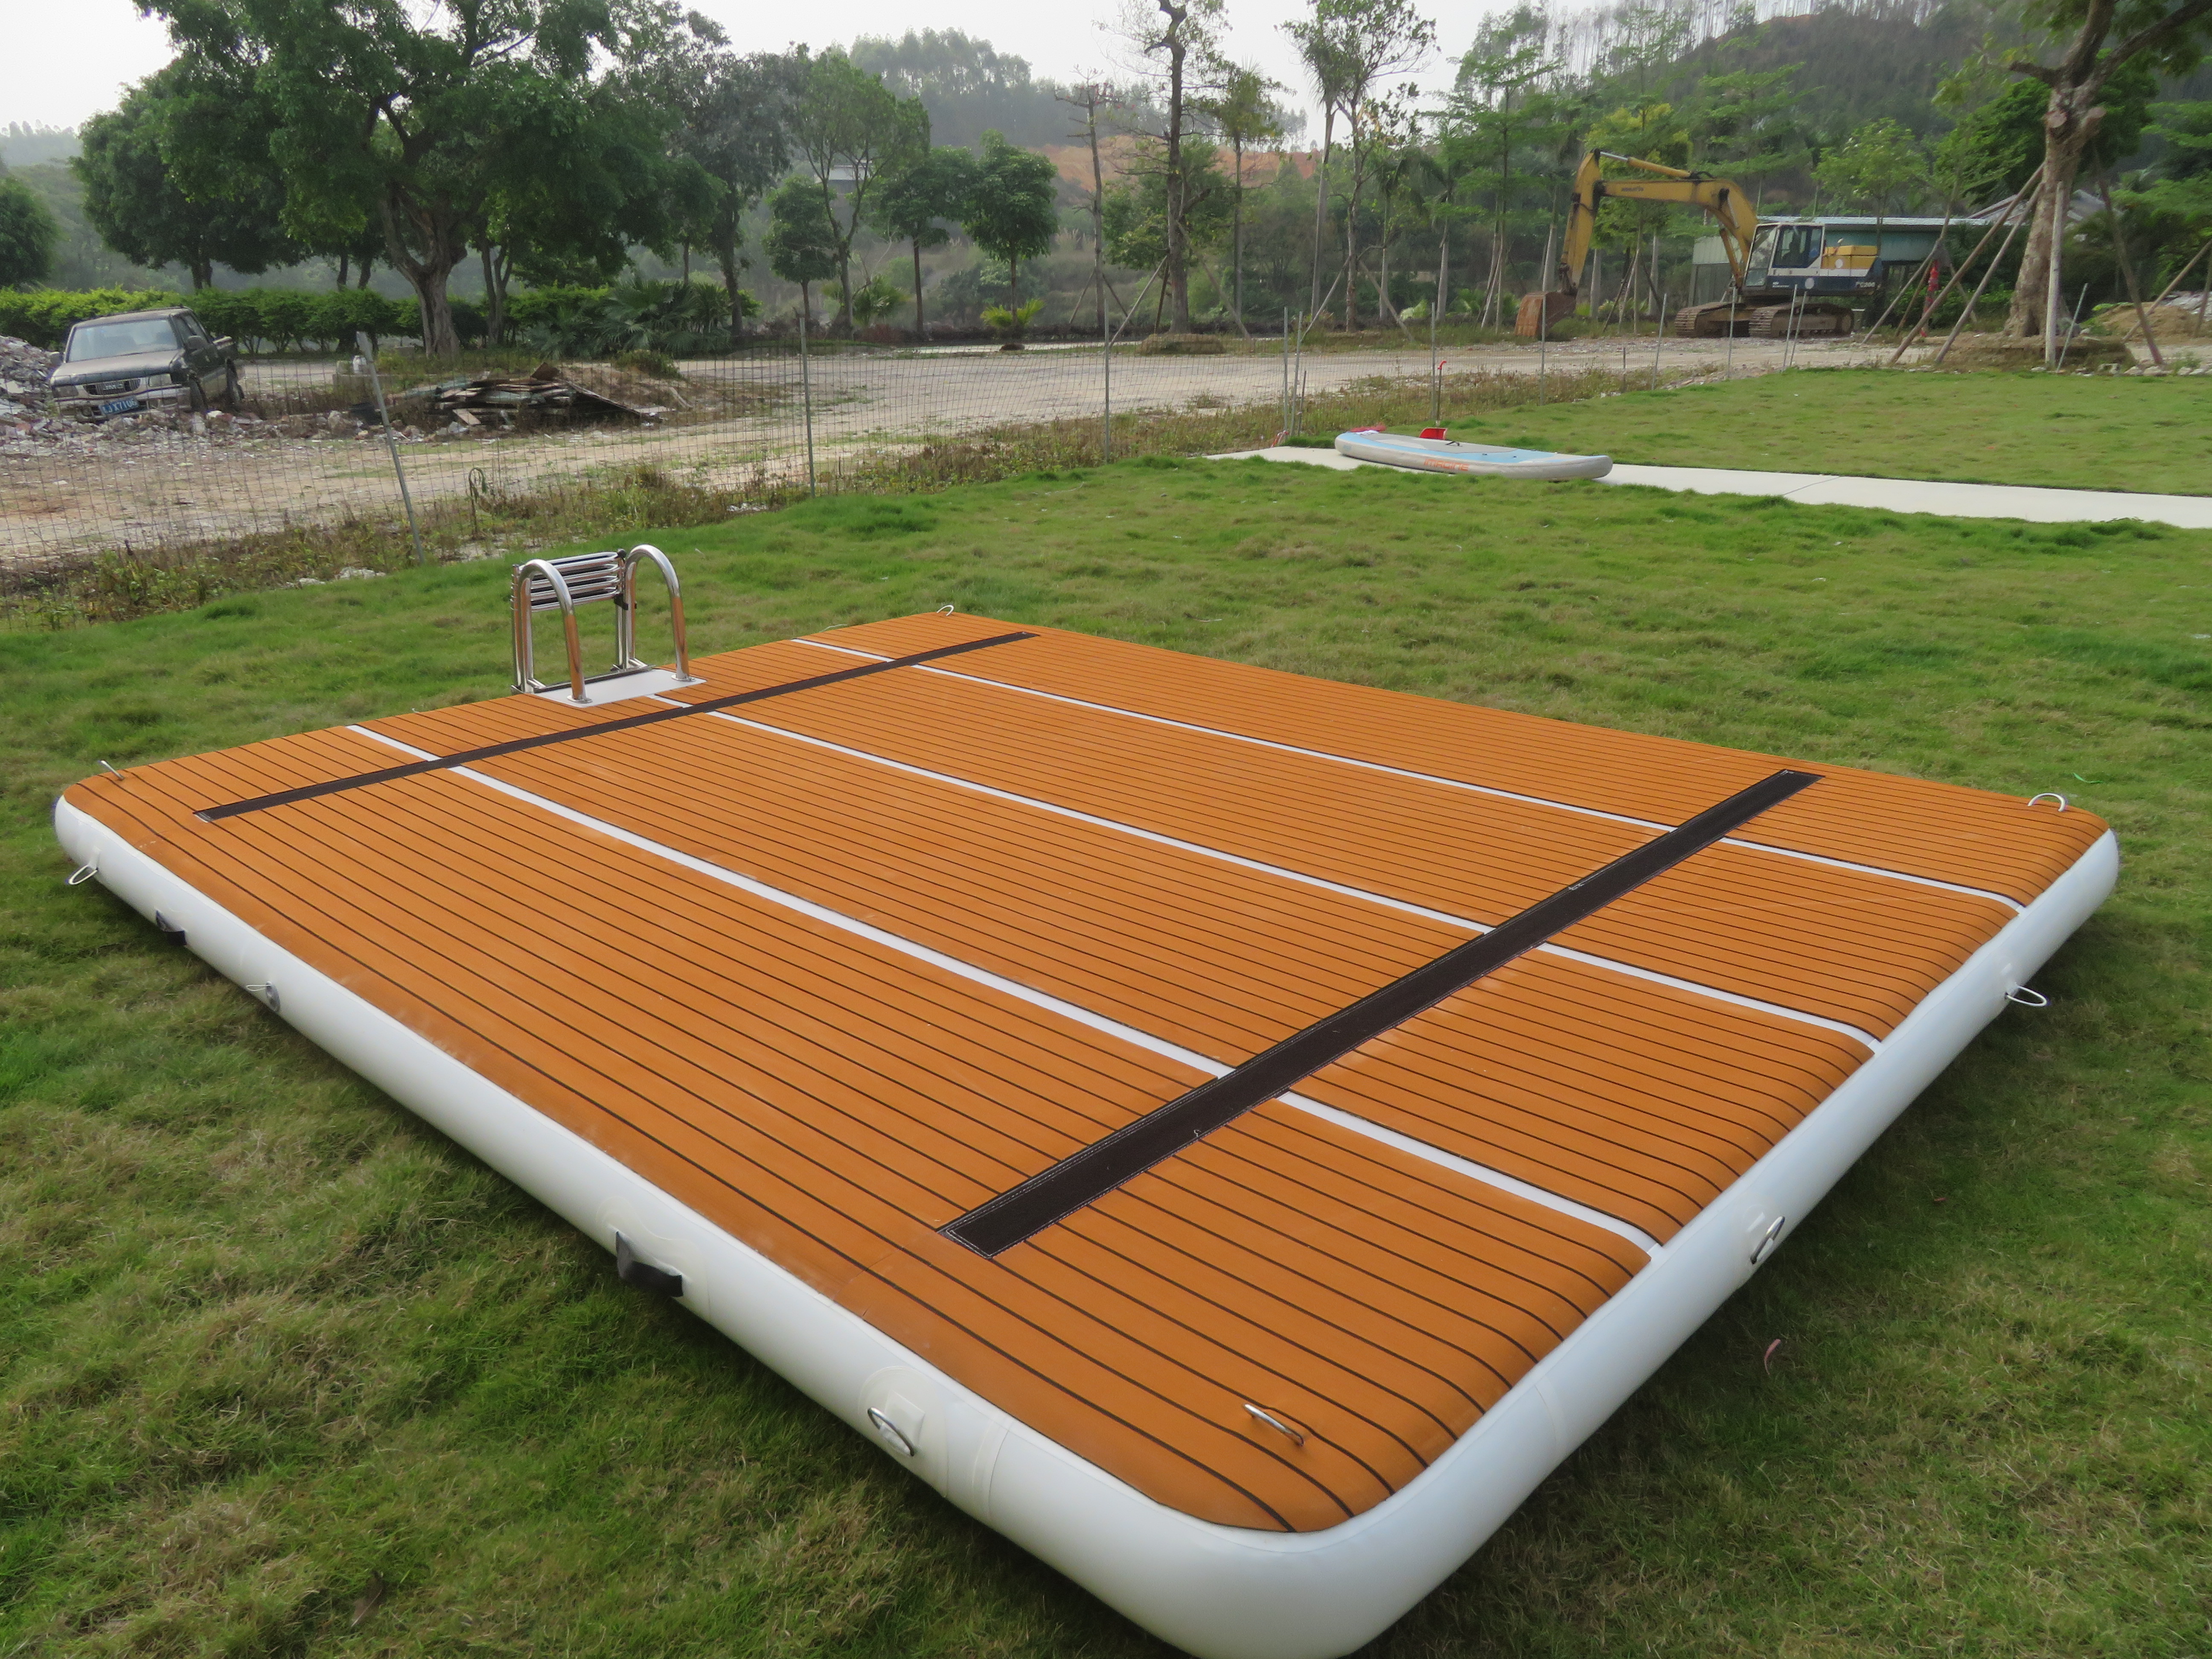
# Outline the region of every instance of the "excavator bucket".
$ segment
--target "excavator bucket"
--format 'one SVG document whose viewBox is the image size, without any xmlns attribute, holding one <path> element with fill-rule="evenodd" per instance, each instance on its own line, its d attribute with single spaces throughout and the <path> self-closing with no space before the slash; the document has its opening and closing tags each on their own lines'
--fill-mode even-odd
<svg viewBox="0 0 2212 1659">
<path fill-rule="evenodd" d="M 1556 325 L 1572 315 L 1578 302 L 1577 294 L 1558 290 L 1524 295 L 1519 304 L 1515 327 L 1516 337 L 1530 339 L 1547 337 Z"/>
</svg>

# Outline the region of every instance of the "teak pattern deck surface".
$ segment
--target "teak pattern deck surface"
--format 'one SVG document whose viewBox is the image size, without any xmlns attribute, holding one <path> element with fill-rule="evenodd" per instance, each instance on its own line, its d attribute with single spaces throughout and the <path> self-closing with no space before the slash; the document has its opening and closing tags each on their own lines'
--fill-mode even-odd
<svg viewBox="0 0 2212 1659">
<path fill-rule="evenodd" d="M 86 781 L 67 797 L 228 911 L 1032 1426 L 1166 1504 L 1237 1527 L 1313 1530 L 1357 1515 L 1403 1486 L 1634 1273 L 1665 1243 L 1841 1083 L 1929 993 L 2103 833 L 2095 817 L 1946 786 L 1563 724 L 1037 629 L 1031 637 L 949 659 L 208 821 L 203 809 L 521 737 L 578 732 L 638 708 L 514 697 L 269 741 Z M 986 1259 L 939 1231 L 974 1206 L 1437 957 L 1787 763 L 1820 781 L 1558 936 L 1000 1255 Z M 932 614 L 708 658 L 672 704 L 781 685 L 848 665 L 1010 632 L 1015 625 Z M 1427 1158 L 1296 1103 L 1304 1099 L 1437 1149 Z M 1249 1405 L 1296 1427 L 1302 1443 L 1262 1425 Z"/>
</svg>

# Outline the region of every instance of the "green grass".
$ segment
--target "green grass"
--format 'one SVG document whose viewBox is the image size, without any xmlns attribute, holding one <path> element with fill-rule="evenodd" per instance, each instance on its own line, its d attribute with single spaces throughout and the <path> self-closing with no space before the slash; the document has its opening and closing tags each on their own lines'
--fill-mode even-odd
<svg viewBox="0 0 2212 1659">
<path fill-rule="evenodd" d="M 2120 892 L 2038 980 L 2054 1006 L 2007 1012 L 1895 1127 L 1765 1268 L 1460 1572 L 1376 1646 L 1384 1656 L 2185 1656 L 2207 1651 L 2212 1392 L 2206 1385 L 2212 1051 L 2208 1041 L 2212 535 L 2125 526 L 2052 528 L 1267 465 L 1140 462 L 900 499 L 840 498 L 664 539 L 680 563 L 702 651 L 939 604 L 1601 723 L 2027 792 L 2057 787 L 2116 823 L 2130 861 Z M 0 640 L 0 1654 L 697 1656 L 1157 1655 L 1159 1647 L 933 1495 L 681 1311 L 621 1287 L 598 1251 L 91 887 L 70 890 L 44 816 L 55 791 L 89 770 L 501 690 L 505 572 L 488 562 L 323 588 L 227 598 L 197 611 Z"/>
<path fill-rule="evenodd" d="M 2212 494 L 2212 378 L 2146 379 L 2003 373 L 1936 375 L 1876 370 L 1820 370 L 1626 395 L 1546 410 L 1510 410 L 1452 425 L 1452 436 L 1609 454 L 1624 462 L 2166 493 Z M 1631 362 L 1630 386 L 1650 384 L 1649 342 L 1640 360 Z"/>
</svg>

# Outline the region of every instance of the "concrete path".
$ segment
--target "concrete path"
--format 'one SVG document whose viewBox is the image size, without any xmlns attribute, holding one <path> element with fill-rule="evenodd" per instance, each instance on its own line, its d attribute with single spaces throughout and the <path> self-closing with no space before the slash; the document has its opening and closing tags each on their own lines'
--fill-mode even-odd
<svg viewBox="0 0 2212 1659">
<path fill-rule="evenodd" d="M 2010 519 L 2047 523 L 2136 520 L 2190 528 L 2212 528 L 2212 497 L 2084 490 L 1828 475 L 1617 464 L 1604 483 L 1639 485 L 1685 492 L 1778 497 L 1808 504 L 1829 504 L 1954 517 Z M 1258 458 L 1345 470 L 1370 465 L 1328 450 L 1278 447 L 1210 457 L 1218 459 Z"/>
</svg>

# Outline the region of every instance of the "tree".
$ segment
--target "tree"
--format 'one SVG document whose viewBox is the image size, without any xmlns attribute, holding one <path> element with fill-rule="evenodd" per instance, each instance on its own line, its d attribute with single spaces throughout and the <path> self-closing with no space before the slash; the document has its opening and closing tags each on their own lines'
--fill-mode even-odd
<svg viewBox="0 0 2212 1659">
<path fill-rule="evenodd" d="M 924 249 L 941 246 L 951 239 L 945 222 L 959 222 L 966 214 L 976 185 L 977 170 L 975 157 L 969 150 L 951 145 L 918 150 L 882 179 L 871 209 L 871 221 L 880 231 L 909 243 L 912 256 L 916 334 L 925 331 L 921 256 Z M 986 141 L 999 136 L 988 132 Z"/>
<path fill-rule="evenodd" d="M 2140 205 L 2178 221 L 2194 243 L 2212 233 L 2212 100 L 2162 103 L 2152 106 L 2159 124 L 2148 130 L 2164 142 L 2168 153 L 2151 177 L 2141 181 L 2141 187 L 2130 194 L 2130 206 Z M 2202 287 L 2212 291 L 2212 277 L 2206 277 Z"/>
<path fill-rule="evenodd" d="M 1143 0 L 1128 0 L 1119 27 L 1121 37 L 1134 56 L 1133 68 L 1165 94 L 1162 124 L 1152 137 L 1151 164 L 1161 172 L 1164 190 L 1163 289 L 1176 332 L 1188 332 L 1191 327 L 1188 293 L 1188 210 L 1192 195 L 1185 145 L 1194 108 L 1195 75 L 1218 59 L 1213 31 L 1222 11 L 1222 0 L 1157 0 L 1148 8 Z"/>
<path fill-rule="evenodd" d="M 1794 83 L 1803 65 L 1791 63 L 1767 70 L 1741 70 L 1708 75 L 1698 85 L 1686 116 L 1692 165 L 1757 186 L 1777 173 L 1802 165 L 1808 149 L 1794 115 L 1802 96 Z"/>
<path fill-rule="evenodd" d="M 1091 162 L 1091 181 L 1089 206 L 1092 223 L 1094 267 L 1092 281 L 1095 290 L 1097 328 L 1102 338 L 1106 337 L 1108 295 L 1105 272 L 1105 239 L 1104 217 L 1106 191 L 1099 143 L 1100 118 L 1103 112 L 1117 103 L 1115 89 L 1103 82 L 1091 81 L 1072 88 L 1060 94 L 1060 100 L 1082 112 L 1083 124 L 1079 131 L 1066 136 L 1085 141 Z"/>
<path fill-rule="evenodd" d="M 1640 277 L 1656 307 L 1662 296 L 1656 269 L 1648 268 L 1644 257 L 1649 246 L 1656 266 L 1659 235 L 1671 221 L 1675 210 L 1666 204 L 1613 198 L 1601 204 L 1595 240 L 1599 246 L 1626 249 L 1629 259 L 1617 295 L 1618 313 L 1625 322 L 1631 303 L 1642 303 L 1636 296 Z M 1670 103 L 1648 99 L 1613 111 L 1591 124 L 1587 139 L 1591 147 L 1679 167 L 1686 163 L 1689 141 L 1680 113 Z M 1650 177 L 1634 169 L 1607 163 L 1607 176 Z"/>
<path fill-rule="evenodd" d="M 939 143 L 973 150 L 987 130 L 999 130 L 1018 145 L 1033 146 L 1060 142 L 1061 127 L 1054 87 L 1033 80 L 1027 61 L 954 30 L 924 29 L 918 33 L 909 29 L 900 40 L 864 36 L 855 40 L 849 53 L 855 65 L 879 77 L 897 95 L 918 97 L 930 115 L 932 135 Z"/>
<path fill-rule="evenodd" d="M 870 201 L 882 175 L 896 172 L 929 145 L 929 120 L 919 98 L 899 99 L 875 76 L 856 66 L 843 52 L 832 50 L 808 62 L 799 84 L 791 123 L 792 143 L 812 186 L 824 234 L 836 251 L 841 304 L 834 325 L 848 328 L 851 319 L 850 267 L 854 239 L 868 216 Z"/>
<path fill-rule="evenodd" d="M 1895 207 L 1910 207 L 1912 187 L 1926 179 L 1929 160 L 1911 132 L 1890 117 L 1880 117 L 1861 126 L 1824 155 L 1814 172 L 1818 183 L 1843 205 L 1871 208 L 1879 219 Z"/>
<path fill-rule="evenodd" d="M 1018 263 L 1022 258 L 1036 258 L 1048 251 L 1060 227 L 1056 204 L 1058 173 L 1049 158 L 1013 145 L 997 131 L 986 131 L 981 159 L 974 165 L 967 202 L 962 216 L 963 228 L 984 252 L 1008 260 L 1011 308 L 1019 310 Z"/>
<path fill-rule="evenodd" d="M 668 112 L 623 79 L 608 78 L 564 99 L 557 124 L 550 122 L 547 141 L 558 145 L 566 164 L 555 174 L 529 154 L 511 153 L 492 169 L 483 215 L 473 231 L 482 257 L 486 289 L 488 343 L 501 337 L 509 277 L 516 274 L 532 285 L 609 283 L 623 273 L 635 246 L 667 253 L 684 230 L 708 219 L 723 191 L 700 165 L 673 143 Z"/>
<path fill-rule="evenodd" d="M 532 172 L 555 189 L 564 174 L 589 162 L 582 149 L 595 134 L 589 100 L 595 52 L 626 58 L 629 28 L 651 10 L 598 0 L 477 0 L 451 6 L 413 7 L 383 0 L 149 0 L 186 56 L 218 75 L 250 76 L 274 118 L 270 149 L 286 186 L 285 228 L 309 242 L 349 235 L 368 222 L 382 228 L 386 259 L 416 289 L 426 353 L 449 356 L 459 348 L 447 286 L 501 191 L 514 190 L 518 173 Z M 667 181 L 656 166 L 632 182 L 641 195 L 659 191 Z"/>
<path fill-rule="evenodd" d="M 2016 58 L 2008 68 L 2039 82 L 2047 89 L 2044 121 L 2043 172 L 2006 331 L 2021 339 L 2043 335 L 2047 360 L 2055 355 L 2061 311 L 2060 266 L 2068 210 L 2087 151 L 2108 118 L 2102 95 L 2120 71 L 2134 64 L 2172 74 L 2186 72 L 2202 60 L 2208 35 L 2212 37 L 2212 0 L 2027 0 L 2027 19 L 2053 37 L 2072 34 L 2055 64 Z"/>
<path fill-rule="evenodd" d="M 800 286 L 803 313 L 811 318 L 811 285 L 840 275 L 846 251 L 823 213 L 814 180 L 795 176 L 779 188 L 769 199 L 771 222 L 766 246 L 771 269 L 777 275 Z"/>
<path fill-rule="evenodd" d="M 1434 46 L 1435 26 L 1413 9 L 1413 0 L 1312 0 L 1313 19 L 1290 26 L 1310 65 L 1317 60 L 1332 65 L 1340 87 L 1341 106 L 1346 118 L 1350 173 L 1345 216 L 1345 328 L 1357 328 L 1359 201 L 1380 144 L 1387 137 L 1382 82 L 1419 64 Z M 1310 53 L 1302 30 L 1310 32 L 1316 45 Z"/>
<path fill-rule="evenodd" d="M 1534 88 L 1557 75 L 1559 66 L 1547 51 L 1548 17 L 1525 5 L 1507 18 L 1486 24 L 1462 59 L 1444 118 L 1444 169 L 1455 174 L 1484 162 L 1495 168 L 1491 260 L 1480 320 L 1487 326 L 1504 292 L 1516 140 L 1531 112 L 1528 104 Z"/>
<path fill-rule="evenodd" d="M 1218 73 L 1218 91 L 1204 103 L 1205 112 L 1221 140 L 1231 146 L 1233 159 L 1231 310 L 1241 333 L 1246 331 L 1243 296 L 1243 217 L 1247 149 L 1281 143 L 1288 131 L 1291 118 L 1274 96 L 1286 88 L 1249 67 L 1224 64 Z"/>
<path fill-rule="evenodd" d="M 131 88 L 116 110 L 91 118 L 81 132 L 82 152 L 70 163 L 84 185 L 86 216 L 107 245 L 140 265 L 184 265 L 196 291 L 210 286 L 216 264 L 251 275 L 297 258 L 301 251 L 281 228 L 283 190 L 270 157 L 268 112 L 247 75 L 222 73 L 214 66 L 188 59 L 173 64 Z"/>
<path fill-rule="evenodd" d="M 0 289 L 35 283 L 46 276 L 52 267 L 60 236 L 59 224 L 38 194 L 21 180 L 0 174 Z"/>
<path fill-rule="evenodd" d="M 682 231 L 687 242 L 702 247 L 714 258 L 723 279 L 727 319 L 733 338 L 744 316 L 742 241 L 744 216 L 781 179 L 790 159 L 788 118 L 806 63 L 798 55 L 757 54 L 741 58 L 728 51 L 726 33 L 696 11 L 667 18 L 664 31 L 641 52 L 630 82 L 643 94 L 658 98 L 680 113 L 672 143 L 676 153 L 696 165 L 713 184 L 704 207 L 690 215 Z"/>
<path fill-rule="evenodd" d="M 1310 280 L 1309 314 L 1317 316 L 1323 302 L 1321 273 L 1327 237 L 1329 193 L 1328 180 L 1333 154 L 1336 119 L 1344 111 L 1354 64 L 1342 41 L 1343 32 L 1333 16 L 1324 14 L 1317 0 L 1314 16 L 1281 26 L 1291 35 L 1310 79 L 1322 112 L 1322 143 L 1315 164 L 1316 204 Z"/>
</svg>

